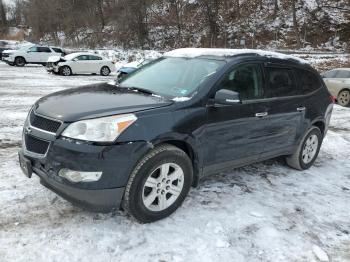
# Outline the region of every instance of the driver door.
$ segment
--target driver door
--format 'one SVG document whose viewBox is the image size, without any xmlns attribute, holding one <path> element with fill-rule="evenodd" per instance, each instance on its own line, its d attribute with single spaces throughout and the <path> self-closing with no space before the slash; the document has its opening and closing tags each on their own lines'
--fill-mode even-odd
<svg viewBox="0 0 350 262">
<path fill-rule="evenodd" d="M 89 66 L 90 68 L 89 61 L 89 56 L 87 55 L 81 55 L 77 57 L 73 60 L 73 62 L 71 66 L 74 73 L 85 73 L 89 71 Z"/>
<path fill-rule="evenodd" d="M 263 129 L 266 129 L 265 112 L 258 112 L 254 103 L 248 103 L 251 101 L 263 98 L 263 71 L 261 63 L 249 63 L 239 65 L 229 70 L 220 82 L 216 90 L 225 89 L 237 92 L 239 93 L 241 102 L 234 103 L 230 105 L 214 105 L 207 108 L 207 124 L 205 130 L 204 140 L 206 145 L 203 154 L 204 165 L 203 174 L 205 175 L 218 172 L 229 167 L 243 165 L 250 162 L 259 159 L 262 148 L 266 146 Z"/>
</svg>

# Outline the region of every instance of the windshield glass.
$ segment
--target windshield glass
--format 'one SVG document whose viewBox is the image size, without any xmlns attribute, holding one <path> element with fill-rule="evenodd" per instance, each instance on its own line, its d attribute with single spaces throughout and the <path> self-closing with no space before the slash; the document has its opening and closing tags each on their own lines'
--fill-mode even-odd
<svg viewBox="0 0 350 262">
<path fill-rule="evenodd" d="M 189 96 L 195 92 L 201 83 L 205 81 L 209 76 L 216 72 L 219 68 L 225 64 L 226 61 L 203 58 L 176 58 L 173 57 L 169 58 L 161 58 L 142 67 L 121 81 L 120 87 L 133 88 L 139 88 L 148 90 L 155 94 L 173 97 L 182 97 Z"/>
</svg>

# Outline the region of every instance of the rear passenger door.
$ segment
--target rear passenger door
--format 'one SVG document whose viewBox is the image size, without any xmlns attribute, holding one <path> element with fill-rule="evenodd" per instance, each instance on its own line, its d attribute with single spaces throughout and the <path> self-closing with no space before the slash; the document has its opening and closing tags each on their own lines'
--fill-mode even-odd
<svg viewBox="0 0 350 262">
<path fill-rule="evenodd" d="M 264 99 L 254 105 L 256 110 L 257 111 L 266 113 L 264 124 L 265 125 L 262 129 L 263 135 L 265 138 L 265 145 L 262 149 L 261 153 L 261 157 L 264 158 L 272 157 L 283 154 L 287 154 L 292 152 L 296 142 L 302 133 L 300 128 L 305 112 L 305 108 L 302 102 L 298 96 L 298 87 L 294 71 L 291 67 L 269 64 L 265 68 L 265 88 Z"/>
<path fill-rule="evenodd" d="M 50 48 L 46 47 L 37 47 L 38 55 L 38 61 L 35 62 L 42 63 L 47 63 L 49 57 L 51 56 L 52 52 Z"/>
<path fill-rule="evenodd" d="M 90 72 L 93 73 L 99 73 L 102 66 L 102 58 L 98 56 L 94 55 L 90 55 L 89 57 L 90 63 Z"/>
</svg>

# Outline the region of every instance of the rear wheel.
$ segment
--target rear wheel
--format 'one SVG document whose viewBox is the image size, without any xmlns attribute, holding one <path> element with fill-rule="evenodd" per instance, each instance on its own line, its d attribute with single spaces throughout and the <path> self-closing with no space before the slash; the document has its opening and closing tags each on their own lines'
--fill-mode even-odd
<svg viewBox="0 0 350 262">
<path fill-rule="evenodd" d="M 69 68 L 71 67 L 65 66 L 64 66 L 60 68 L 60 74 L 64 76 L 70 76 L 72 73 L 71 69 Z"/>
<path fill-rule="evenodd" d="M 16 57 L 15 60 L 15 62 L 14 62 L 16 66 L 21 67 L 25 66 L 26 62 L 26 60 L 22 57 Z"/>
<path fill-rule="evenodd" d="M 292 155 L 286 158 L 286 163 L 291 167 L 300 170 L 305 170 L 311 167 L 316 159 L 318 155 L 322 142 L 322 133 L 318 127 L 313 126 L 302 139 L 295 153 Z"/>
<path fill-rule="evenodd" d="M 178 148 L 171 145 L 163 145 L 154 149 L 141 160 L 135 168 L 130 177 L 125 192 L 123 202 L 123 206 L 126 212 L 142 223 L 147 223 L 156 221 L 165 218 L 171 214 L 181 205 L 188 193 L 192 184 L 193 173 L 191 161 L 185 152 Z"/>
<path fill-rule="evenodd" d="M 102 76 L 108 76 L 111 72 L 109 68 L 110 67 L 105 66 L 101 68 L 100 73 Z"/>
<path fill-rule="evenodd" d="M 339 105 L 346 107 L 350 106 L 350 90 L 341 90 L 343 91 L 339 92 L 337 99 Z"/>
</svg>

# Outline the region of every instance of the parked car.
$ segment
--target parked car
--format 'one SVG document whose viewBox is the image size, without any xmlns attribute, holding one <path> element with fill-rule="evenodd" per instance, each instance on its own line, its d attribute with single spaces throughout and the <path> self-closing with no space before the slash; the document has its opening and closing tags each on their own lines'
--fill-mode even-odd
<svg viewBox="0 0 350 262">
<path fill-rule="evenodd" d="M 34 45 L 26 45 L 16 50 L 9 50 L 3 51 L 3 56 L 2 60 L 10 65 L 15 65 L 21 67 L 25 66 L 27 64 L 37 64 L 46 65 L 47 62 L 50 56 L 59 56 L 65 53 L 60 48 L 44 46 Z"/>
<path fill-rule="evenodd" d="M 140 61 L 134 61 L 126 64 L 119 69 L 118 68 L 117 75 L 119 79 L 135 71 L 142 66 L 147 64 L 155 60 L 153 59 L 144 59 Z"/>
<path fill-rule="evenodd" d="M 201 178 L 229 169 L 280 156 L 285 156 L 287 164 L 294 169 L 303 170 L 310 168 L 316 159 L 327 131 L 334 102 L 319 74 L 302 60 L 277 53 L 253 50 L 207 49 L 179 49 L 166 54 L 161 58 L 143 67 L 120 82 L 97 84 L 61 91 L 39 99 L 31 109 L 24 125 L 23 142 L 19 155 L 21 167 L 26 176 L 31 177 L 33 172 L 39 176 L 42 184 L 74 203 L 96 211 L 108 211 L 122 206 L 125 211 L 142 223 L 151 222 L 167 217 L 181 205 L 192 186 L 196 186 Z"/>
<path fill-rule="evenodd" d="M 74 53 L 67 55 L 63 57 L 51 57 L 48 61 L 47 66 L 47 70 L 50 72 L 58 73 L 62 75 L 67 76 L 74 74 L 100 74 L 104 76 L 108 76 L 111 72 L 114 67 L 112 61 L 106 59 L 101 56 L 96 54 L 86 53 L 81 52 L 79 53 Z"/>
<path fill-rule="evenodd" d="M 327 87 L 331 94 L 335 96 L 339 105 L 347 107 L 350 106 L 350 68 L 338 68 L 340 69 L 335 69 L 324 73 L 322 76 L 325 83 Z"/>
</svg>

